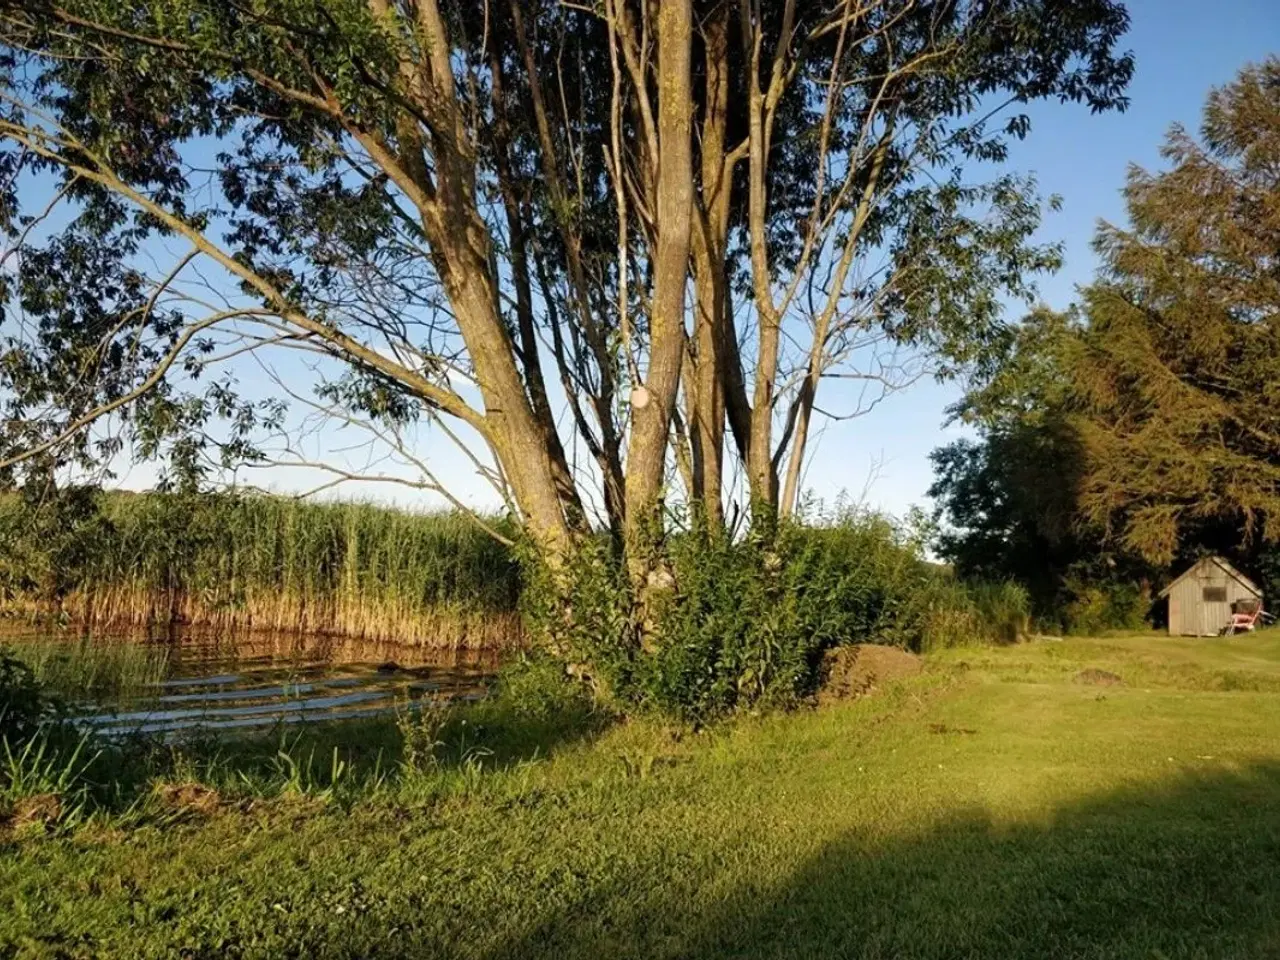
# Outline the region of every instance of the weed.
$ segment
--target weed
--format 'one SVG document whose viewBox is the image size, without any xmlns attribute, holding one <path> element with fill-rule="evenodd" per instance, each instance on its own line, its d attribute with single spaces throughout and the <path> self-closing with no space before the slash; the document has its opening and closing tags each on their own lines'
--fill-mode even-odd
<svg viewBox="0 0 1280 960">
<path fill-rule="evenodd" d="M 97 758 L 97 752 L 85 758 L 88 735 L 82 735 L 69 750 L 63 748 L 54 730 L 44 729 L 17 747 L 7 737 L 0 739 L 0 813 L 14 820 L 38 821 L 46 827 L 72 828 L 81 822 L 86 811 L 89 790 L 83 776 Z"/>
<path fill-rule="evenodd" d="M 397 712 L 396 723 L 403 742 L 401 767 L 410 774 L 434 771 L 439 763 L 439 750 L 444 745 L 443 734 L 451 716 L 451 708 L 447 701 L 430 699 L 418 700 L 416 708 Z"/>
</svg>

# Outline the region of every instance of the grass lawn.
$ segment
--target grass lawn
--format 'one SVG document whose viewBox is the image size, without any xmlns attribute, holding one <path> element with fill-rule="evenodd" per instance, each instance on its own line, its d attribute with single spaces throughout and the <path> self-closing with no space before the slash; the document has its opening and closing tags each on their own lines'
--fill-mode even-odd
<svg viewBox="0 0 1280 960">
<path fill-rule="evenodd" d="M 1189 641 L 1140 636 L 950 651 L 932 658 L 925 675 L 857 703 L 758 719 L 695 735 L 638 722 L 485 762 L 476 751 L 434 788 L 385 787 L 345 803 L 305 795 L 94 823 L 57 837 L 7 840 L 0 848 L 0 957 L 313 957 L 636 958 L 756 957 L 1280 958 L 1280 632 L 1252 637 Z M 1117 673 L 1124 683 L 1100 687 L 1074 679 L 1086 667 Z"/>
</svg>

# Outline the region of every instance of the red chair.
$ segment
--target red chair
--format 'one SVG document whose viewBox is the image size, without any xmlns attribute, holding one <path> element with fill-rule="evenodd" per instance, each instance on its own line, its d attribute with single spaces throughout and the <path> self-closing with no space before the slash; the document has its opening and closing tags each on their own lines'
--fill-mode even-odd
<svg viewBox="0 0 1280 960">
<path fill-rule="evenodd" d="M 1233 606 L 1233 611 L 1230 623 L 1226 631 L 1227 635 L 1233 635 L 1239 632 L 1254 631 L 1263 616 L 1263 611 L 1261 602 L 1255 599 L 1237 601 Z"/>
</svg>

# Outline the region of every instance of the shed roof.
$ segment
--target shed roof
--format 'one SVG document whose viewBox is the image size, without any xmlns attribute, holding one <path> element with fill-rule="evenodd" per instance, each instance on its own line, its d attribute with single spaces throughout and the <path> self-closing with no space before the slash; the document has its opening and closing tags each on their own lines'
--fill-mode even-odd
<svg viewBox="0 0 1280 960">
<path fill-rule="evenodd" d="M 1243 586 L 1255 596 L 1261 598 L 1262 594 L 1260 589 L 1248 578 L 1236 569 L 1224 559 L 1218 556 L 1211 556 L 1199 560 L 1171 582 L 1160 592 L 1159 596 L 1164 597 L 1180 582 L 1188 577 L 1205 564 L 1214 564 Z"/>
</svg>

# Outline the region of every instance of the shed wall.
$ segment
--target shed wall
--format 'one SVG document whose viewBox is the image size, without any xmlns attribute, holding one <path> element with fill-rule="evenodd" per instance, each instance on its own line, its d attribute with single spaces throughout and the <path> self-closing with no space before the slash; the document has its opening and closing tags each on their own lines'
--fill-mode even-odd
<svg viewBox="0 0 1280 960">
<path fill-rule="evenodd" d="M 1212 561 L 1203 561 L 1169 591 L 1169 631 L 1171 635 L 1192 636 L 1216 636 L 1230 623 L 1232 602 L 1254 596 L 1245 586 Z M 1221 588 L 1225 590 L 1225 601 L 1204 600 L 1205 588 Z"/>
</svg>

